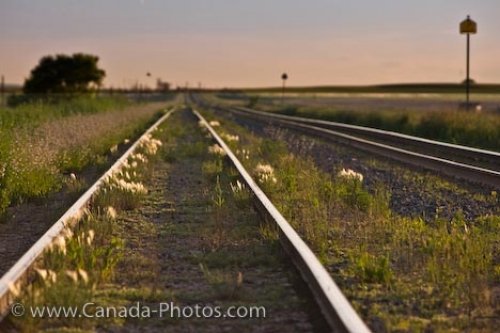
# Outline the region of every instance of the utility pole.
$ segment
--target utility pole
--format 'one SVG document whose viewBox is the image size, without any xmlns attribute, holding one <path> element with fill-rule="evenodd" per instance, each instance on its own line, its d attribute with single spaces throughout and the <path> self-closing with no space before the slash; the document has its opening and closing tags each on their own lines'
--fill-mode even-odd
<svg viewBox="0 0 500 333">
<path fill-rule="evenodd" d="M 460 23 L 460 34 L 466 34 L 466 82 L 465 80 L 466 86 L 466 110 L 468 111 L 470 107 L 470 86 L 471 82 L 470 75 L 470 34 L 477 34 L 477 23 L 471 20 L 469 14 L 466 19 Z"/>
<path fill-rule="evenodd" d="M 288 78 L 288 77 L 287 73 L 283 73 L 281 77 L 282 81 L 282 94 L 281 103 L 283 106 L 284 102 L 285 87 L 285 83 Z"/>
</svg>

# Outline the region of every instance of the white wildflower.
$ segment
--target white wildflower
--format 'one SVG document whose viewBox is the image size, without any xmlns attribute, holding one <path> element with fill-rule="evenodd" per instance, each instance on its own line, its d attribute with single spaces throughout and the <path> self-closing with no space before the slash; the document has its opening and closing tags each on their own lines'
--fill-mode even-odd
<svg viewBox="0 0 500 333">
<path fill-rule="evenodd" d="M 92 243 L 94 239 L 95 235 L 95 234 L 94 230 L 90 229 L 87 234 L 87 236 L 86 240 L 88 245 L 90 246 Z"/>
<path fill-rule="evenodd" d="M 341 177 L 349 179 L 359 180 L 361 182 L 363 181 L 363 177 L 364 178 L 362 174 L 354 171 L 350 169 L 347 169 L 343 168 L 339 173 L 338 175 Z"/>
<path fill-rule="evenodd" d="M 141 163 L 146 163 L 147 161 L 147 157 L 144 155 L 140 153 L 136 153 L 138 154 L 133 154 L 131 157 L 132 160 L 134 161 L 143 162 Z"/>
<path fill-rule="evenodd" d="M 242 150 L 237 149 L 236 152 L 237 155 L 244 159 L 248 160 L 250 157 L 250 151 L 246 149 L 242 149 Z"/>
<path fill-rule="evenodd" d="M 222 147 L 217 144 L 214 144 L 208 148 L 209 153 L 212 154 L 221 156 L 225 156 L 226 154 L 226 153 Z"/>
<path fill-rule="evenodd" d="M 222 133 L 221 136 L 224 139 L 229 142 L 238 142 L 239 140 L 239 136 L 235 135 L 228 134 L 226 133 Z"/>
<path fill-rule="evenodd" d="M 267 182 L 271 182 L 276 183 L 277 181 L 276 177 L 274 175 L 274 170 L 272 166 L 268 164 L 264 164 L 258 163 L 258 164 L 255 169 L 255 173 L 257 174 L 259 182 L 263 183 Z"/>
<path fill-rule="evenodd" d="M 110 152 L 113 153 L 117 152 L 118 148 L 118 147 L 119 146 L 115 145 L 110 148 Z"/>
<path fill-rule="evenodd" d="M 66 276 L 67 276 L 76 284 L 78 281 L 78 273 L 76 271 L 70 270 L 66 270 L 65 272 Z"/>
<path fill-rule="evenodd" d="M 220 124 L 219 121 L 213 120 L 214 121 L 210 121 L 209 124 L 209 125 L 213 127 L 217 127 L 221 125 Z"/>
<path fill-rule="evenodd" d="M 233 192 L 234 193 L 238 193 L 244 190 L 244 186 L 238 179 L 235 184 L 230 183 L 231 188 Z"/>
<path fill-rule="evenodd" d="M 73 237 L 73 231 L 68 227 L 67 227 L 63 230 L 62 234 L 64 238 L 69 239 Z"/>
<path fill-rule="evenodd" d="M 259 174 L 273 174 L 274 172 L 274 170 L 272 166 L 268 164 L 264 164 L 258 163 L 255 169 L 255 172 Z"/>
<path fill-rule="evenodd" d="M 54 246 L 60 251 L 64 254 L 66 254 L 66 240 L 64 236 L 57 236 L 54 241 Z"/>
<path fill-rule="evenodd" d="M 9 282 L 8 286 L 9 288 L 9 290 L 14 297 L 17 298 L 20 294 L 20 289 L 15 283 Z"/>
<path fill-rule="evenodd" d="M 76 175 L 74 173 L 70 173 L 70 178 L 72 181 L 76 181 L 77 179 Z"/>
<path fill-rule="evenodd" d="M 157 152 L 159 147 L 162 146 L 162 142 L 160 140 L 153 138 L 150 134 L 146 134 L 141 141 L 140 147 L 144 148 L 145 153 L 149 155 L 155 155 Z"/>
<path fill-rule="evenodd" d="M 115 220 L 117 216 L 117 212 L 116 211 L 113 207 L 109 206 L 107 207 L 106 208 L 106 214 L 107 218 L 111 220 Z"/>
<path fill-rule="evenodd" d="M 84 281 L 85 284 L 87 284 L 89 280 L 88 274 L 85 270 L 81 269 L 78 269 L 78 273 L 83 281 Z"/>
<path fill-rule="evenodd" d="M 56 283 L 57 281 L 57 274 L 56 272 L 51 270 L 47 270 L 47 280 L 52 283 Z"/>
<path fill-rule="evenodd" d="M 131 141 L 129 139 L 125 139 L 123 143 L 126 144 L 127 144 Z"/>
<path fill-rule="evenodd" d="M 89 208 L 87 207 L 85 207 L 82 211 L 82 217 L 88 216 L 89 218 L 92 214 Z"/>
<path fill-rule="evenodd" d="M 44 269 L 40 269 L 36 268 L 35 270 L 40 277 L 45 281 L 46 280 L 48 275 L 48 271 Z"/>
</svg>

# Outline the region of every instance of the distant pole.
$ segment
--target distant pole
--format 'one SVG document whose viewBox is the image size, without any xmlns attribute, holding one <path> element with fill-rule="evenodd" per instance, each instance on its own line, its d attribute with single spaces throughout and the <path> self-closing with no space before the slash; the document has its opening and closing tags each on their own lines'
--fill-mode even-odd
<svg viewBox="0 0 500 333">
<path fill-rule="evenodd" d="M 466 19 L 460 23 L 460 34 L 466 34 L 466 92 L 466 110 L 469 110 L 470 106 L 470 88 L 471 83 L 470 74 L 470 34 L 477 34 L 477 23 L 471 20 L 469 14 Z"/>
<path fill-rule="evenodd" d="M 466 38 L 466 100 L 467 110 L 469 110 L 470 100 L 470 35 L 471 34 L 467 33 Z"/>
<path fill-rule="evenodd" d="M 282 81 L 282 94 L 281 103 L 283 106 L 284 102 L 285 86 L 286 81 L 288 78 L 288 77 L 287 73 L 283 73 L 281 77 Z"/>
</svg>

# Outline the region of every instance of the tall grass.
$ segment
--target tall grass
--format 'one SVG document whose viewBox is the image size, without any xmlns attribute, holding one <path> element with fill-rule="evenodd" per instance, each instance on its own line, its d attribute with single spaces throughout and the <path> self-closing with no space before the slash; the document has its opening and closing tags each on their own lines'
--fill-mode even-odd
<svg viewBox="0 0 500 333">
<path fill-rule="evenodd" d="M 30 285 L 21 292 L 14 286 L 12 290 L 16 297 L 27 307 L 54 306 L 78 307 L 81 311 L 86 302 L 106 301 L 99 298 L 97 289 L 113 281 L 116 265 L 123 259 L 125 239 L 116 236 L 118 227 L 117 223 L 122 210 L 134 209 L 139 205 L 147 190 L 141 182 L 150 176 L 151 167 L 150 163 L 154 160 L 157 151 L 162 142 L 150 136 L 143 139 L 133 155 L 124 164 L 121 170 L 115 172 L 93 197 L 89 208 L 84 209 L 78 221 L 74 221 L 75 227 L 68 226 L 55 240 L 51 246 L 36 263 L 35 275 Z M 9 317 L 17 331 L 26 332 L 37 332 L 47 328 L 52 330 L 77 331 L 76 327 L 89 330 L 95 328 L 97 319 L 77 317 L 73 318 L 38 318 L 27 315 L 22 317 Z"/>
<path fill-rule="evenodd" d="M 125 101 L 104 99 L 79 99 L 53 105 L 35 104 L 22 106 L 18 108 L 0 112 L 0 119 L 4 120 L 3 126 L 0 130 L 0 213 L 12 203 L 17 203 L 35 197 L 40 197 L 61 188 L 70 173 L 79 173 L 86 165 L 105 162 L 107 154 L 112 154 L 123 141 L 131 138 L 151 121 L 160 108 L 160 105 L 138 105 L 125 107 Z"/>
<path fill-rule="evenodd" d="M 0 108 L 0 130 L 4 130 L 21 126 L 33 126 L 45 121 L 58 118 L 79 114 L 89 114 L 112 110 L 121 109 L 131 104 L 128 100 L 122 97 L 80 97 L 71 99 L 62 99 L 56 102 L 33 101 L 33 102 L 22 104 L 16 107 L 8 107 Z"/>
<path fill-rule="evenodd" d="M 321 119 L 399 132 L 426 138 L 470 146 L 500 151 L 500 115 L 492 114 L 479 114 L 462 111 L 428 112 L 421 114 L 409 111 L 402 111 L 398 113 L 391 111 L 383 112 L 371 111 L 351 111 L 324 109 L 301 108 L 293 106 L 287 106 L 276 111 L 280 113 Z"/>
<path fill-rule="evenodd" d="M 452 143 L 500 151 L 500 114 L 492 112 L 476 113 L 457 110 L 430 111 L 420 112 L 407 107 L 402 103 L 398 109 L 381 110 L 381 106 L 374 106 L 354 107 L 350 109 L 336 107 L 316 106 L 303 106 L 291 103 L 284 106 L 276 102 L 275 97 L 266 97 L 262 95 L 252 95 L 233 93 L 204 96 L 209 101 L 215 103 L 223 103 L 229 105 L 245 105 L 254 108 L 276 112 L 287 115 L 307 117 L 381 129 Z M 357 96 L 353 96 L 354 101 Z"/>
</svg>

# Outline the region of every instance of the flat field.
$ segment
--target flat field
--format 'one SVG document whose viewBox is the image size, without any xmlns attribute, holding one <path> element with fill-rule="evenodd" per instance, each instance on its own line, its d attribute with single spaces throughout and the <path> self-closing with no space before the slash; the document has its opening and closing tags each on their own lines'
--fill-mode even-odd
<svg viewBox="0 0 500 333">
<path fill-rule="evenodd" d="M 233 105 L 246 106 L 261 110 L 305 117 L 309 117 L 388 130 L 447 142 L 500 151 L 500 94 L 480 94 L 472 95 L 472 101 L 481 105 L 466 112 L 462 106 L 464 95 L 453 93 L 347 93 L 286 93 L 283 99 L 280 93 L 253 93 L 220 93 L 207 97 L 213 101 Z"/>
</svg>

